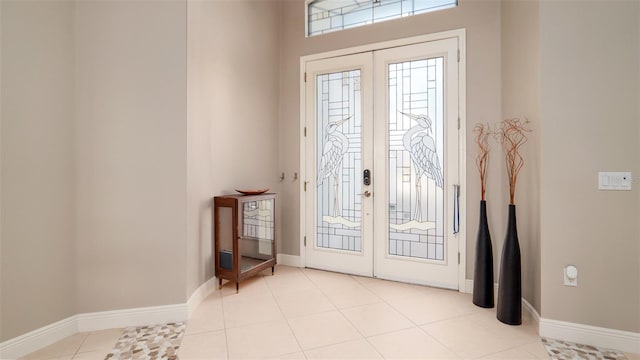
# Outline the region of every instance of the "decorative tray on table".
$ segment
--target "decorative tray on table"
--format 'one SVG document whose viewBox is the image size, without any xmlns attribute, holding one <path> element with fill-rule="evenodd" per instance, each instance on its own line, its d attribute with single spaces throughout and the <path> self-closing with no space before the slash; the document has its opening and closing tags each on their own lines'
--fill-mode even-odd
<svg viewBox="0 0 640 360">
<path fill-rule="evenodd" d="M 267 187 L 266 189 L 262 189 L 248 190 L 234 189 L 238 192 L 244 195 L 257 195 L 262 194 L 270 190 Z"/>
</svg>

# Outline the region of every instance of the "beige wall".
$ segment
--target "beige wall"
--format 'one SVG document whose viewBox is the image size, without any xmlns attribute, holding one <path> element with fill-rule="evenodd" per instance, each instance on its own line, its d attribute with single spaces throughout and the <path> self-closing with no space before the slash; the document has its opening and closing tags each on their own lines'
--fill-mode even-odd
<svg viewBox="0 0 640 360">
<path fill-rule="evenodd" d="M 299 255 L 299 185 L 290 175 L 299 171 L 299 58 L 303 55 L 460 28 L 467 29 L 467 278 L 472 278 L 479 191 L 471 131 L 475 123 L 524 114 L 533 121 L 534 133 L 526 149 L 527 162 L 517 189 L 518 223 L 523 256 L 523 295 L 547 318 L 638 332 L 640 328 L 640 194 L 637 183 L 640 172 L 640 5 L 635 2 L 557 2 L 525 3 L 461 0 L 458 8 L 305 39 L 303 1 L 188 1 L 154 2 L 1 2 L 2 87 L 0 249 L 2 279 L 0 342 L 80 312 L 184 303 L 197 287 L 211 277 L 211 195 L 234 192 L 234 188 L 269 187 L 280 194 L 280 253 Z M 500 149 L 492 153 L 488 187 L 490 226 L 493 235 L 496 276 L 506 221 L 507 187 Z M 632 192 L 598 192 L 596 172 L 605 170 L 633 170 L 636 181 Z M 562 268 L 569 263 L 579 267 L 579 287 L 562 287 Z M 280 171 L 288 175 L 283 184 L 277 181 Z"/>
<path fill-rule="evenodd" d="M 186 259 L 186 3 L 172 2 L 2 2 L 2 195 L 2 332 L 0 340 L 5 340 L 77 313 L 179 303 L 185 303 Z"/>
<path fill-rule="evenodd" d="M 235 193 L 234 189 L 270 188 L 274 192 L 279 192 L 278 144 L 279 36 L 280 3 L 269 1 L 188 1 L 188 133 L 187 156 L 188 181 L 187 194 L 188 199 L 187 282 L 186 293 L 189 297 L 199 285 L 213 276 L 212 237 L 212 196 Z M 287 218 L 279 218 L 281 223 L 288 223 Z"/>
<path fill-rule="evenodd" d="M 638 100 L 639 96 L 639 2 L 605 1 L 595 2 L 540 2 L 541 44 L 541 117 L 543 122 L 541 140 L 541 193 L 542 297 L 542 316 L 546 318 L 636 332 L 640 332 L 640 182 L 640 141 Z M 632 191 L 598 191 L 597 171 L 632 171 L 635 179 Z M 562 268 L 569 264 L 576 265 L 579 271 L 578 287 L 562 286 Z"/>
<path fill-rule="evenodd" d="M 67 2 L 48 2 L 2 1 L 1 8 L 1 141 L 1 182 L 0 284 L 0 342 L 73 315 L 75 307 L 74 229 L 73 122 L 73 5 Z"/>
<path fill-rule="evenodd" d="M 234 188 L 268 187 L 278 192 L 278 150 L 279 30 L 280 3 L 274 2 L 190 2 L 188 49 L 189 75 L 187 91 L 187 7 L 185 2 L 2 2 L 2 29 L 2 103 L 14 105 L 2 107 L 2 333 L 2 341 L 77 313 L 160 305 L 185 302 L 195 289 L 213 275 L 211 252 L 211 195 L 235 192 Z"/>
<path fill-rule="evenodd" d="M 186 2 L 179 1 L 78 1 L 75 10 L 75 35 L 76 125 L 75 134 L 77 242 L 76 267 L 78 282 L 78 313 L 181 303 L 185 303 L 186 258 Z"/>
<path fill-rule="evenodd" d="M 499 1 L 468 1 L 462 0 L 457 8 L 390 21 L 309 38 L 304 38 L 304 1 L 288 1 L 284 3 L 281 64 L 280 68 L 281 74 L 280 164 L 287 173 L 299 171 L 300 159 L 299 61 L 301 56 L 360 45 L 463 28 L 467 29 L 467 131 L 470 135 L 475 123 L 484 121 L 495 122 L 501 119 L 501 5 Z M 508 202 L 508 191 L 503 191 L 500 161 L 493 161 L 489 182 L 488 207 L 490 226 L 494 240 L 494 258 L 498 260 L 506 226 L 506 210 Z M 478 178 L 474 163 L 475 153 L 468 152 L 467 157 L 467 260 L 467 278 L 473 278 L 473 261 L 476 232 L 478 222 L 480 193 Z M 283 195 L 282 218 L 289 220 L 283 227 L 282 253 L 299 255 L 299 186 L 297 182 L 287 182 L 280 188 Z M 467 149 L 474 149 L 472 136 L 467 137 Z"/>
<path fill-rule="evenodd" d="M 522 256 L 522 295 L 540 313 L 540 234 L 539 205 L 540 189 L 539 185 L 540 173 L 539 138 L 541 131 L 540 106 L 540 40 L 539 1 L 519 1 L 511 0 L 502 2 L 502 118 L 525 117 L 531 122 L 530 127 L 534 130 L 528 134 L 529 141 L 521 149 L 526 163 L 519 175 L 516 191 L 516 197 L 519 239 Z M 491 175 L 506 176 L 503 159 L 504 154 L 499 145 L 494 142 L 492 161 L 501 163 L 500 173 Z M 508 187 L 505 179 L 504 185 Z"/>
</svg>

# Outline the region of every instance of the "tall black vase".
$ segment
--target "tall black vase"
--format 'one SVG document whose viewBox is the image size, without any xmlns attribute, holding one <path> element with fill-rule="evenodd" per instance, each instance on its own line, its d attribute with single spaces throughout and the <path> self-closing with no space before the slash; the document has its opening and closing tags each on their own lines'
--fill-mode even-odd
<svg viewBox="0 0 640 360">
<path fill-rule="evenodd" d="M 513 325 L 519 325 L 522 323 L 521 294 L 521 257 L 516 224 L 516 206 L 510 203 L 507 232 L 502 252 L 499 279 L 499 284 L 497 306 L 497 316 L 498 320 L 506 324 Z"/>
<path fill-rule="evenodd" d="M 481 199 L 480 206 L 480 217 L 476 244 L 474 281 L 473 294 L 473 303 L 479 307 L 490 308 L 494 308 L 494 292 L 493 259 L 493 255 L 491 238 L 488 226 L 486 211 L 486 201 Z"/>
</svg>

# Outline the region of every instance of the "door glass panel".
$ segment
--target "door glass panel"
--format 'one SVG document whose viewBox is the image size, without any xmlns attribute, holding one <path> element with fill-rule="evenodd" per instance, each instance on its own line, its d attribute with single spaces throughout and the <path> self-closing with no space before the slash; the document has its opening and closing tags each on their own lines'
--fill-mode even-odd
<svg viewBox="0 0 640 360">
<path fill-rule="evenodd" d="M 319 75 L 316 78 L 316 168 L 317 172 L 316 191 L 316 246 L 326 248 L 361 252 L 362 248 L 360 235 L 361 209 L 361 150 L 361 110 L 360 69 Z"/>
<path fill-rule="evenodd" d="M 443 57 L 431 58 L 388 64 L 388 103 L 389 195 L 389 235 L 388 254 L 393 255 L 443 261 L 445 252 L 444 233 L 444 203 L 443 199 L 444 177 L 443 153 L 444 137 L 444 74 Z"/>
</svg>

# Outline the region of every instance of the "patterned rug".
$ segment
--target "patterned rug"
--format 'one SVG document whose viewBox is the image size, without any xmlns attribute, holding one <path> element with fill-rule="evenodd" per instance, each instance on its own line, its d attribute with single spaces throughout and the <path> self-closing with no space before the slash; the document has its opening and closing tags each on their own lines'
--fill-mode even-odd
<svg viewBox="0 0 640 360">
<path fill-rule="evenodd" d="M 597 360 L 626 360 L 627 358 L 623 353 L 613 350 L 598 348 L 593 346 L 546 338 L 541 338 L 542 341 L 549 355 L 552 360 L 590 359 Z"/>
<path fill-rule="evenodd" d="M 177 323 L 170 323 L 150 326 L 134 327 L 126 328 L 121 336 L 116 343 L 114 349 L 106 356 L 105 360 L 143 359 L 148 360 L 178 360 L 177 352 L 186 328 L 186 323 L 181 322 Z"/>
</svg>

